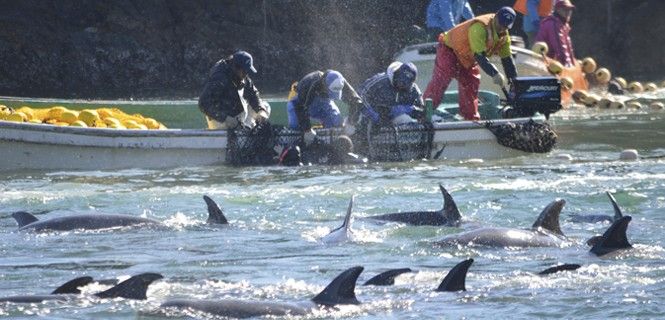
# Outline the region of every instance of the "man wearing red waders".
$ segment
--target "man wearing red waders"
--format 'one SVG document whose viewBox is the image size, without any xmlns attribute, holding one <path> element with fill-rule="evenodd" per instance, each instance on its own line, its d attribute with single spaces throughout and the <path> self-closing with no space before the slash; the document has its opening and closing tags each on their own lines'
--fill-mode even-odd
<svg viewBox="0 0 665 320">
<path fill-rule="evenodd" d="M 517 75 L 515 65 L 511 55 L 509 30 L 513 25 L 516 15 L 513 9 L 509 7 L 503 7 L 494 14 L 482 15 L 467 21 L 440 35 L 432 78 L 427 87 L 423 96 L 432 99 L 435 107 L 439 105 L 446 90 L 452 79 L 457 79 L 459 86 L 459 113 L 466 120 L 479 120 L 478 107 L 478 94 L 480 82 L 480 68 L 493 78 L 493 82 L 501 87 L 505 87 L 507 83 L 506 77 L 487 59 L 493 55 L 498 55 L 501 59 L 504 71 L 511 82 Z"/>
</svg>

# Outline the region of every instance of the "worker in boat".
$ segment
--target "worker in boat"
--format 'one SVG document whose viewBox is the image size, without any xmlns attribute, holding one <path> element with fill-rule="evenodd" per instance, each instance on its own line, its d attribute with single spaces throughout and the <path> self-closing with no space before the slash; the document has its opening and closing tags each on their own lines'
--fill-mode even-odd
<svg viewBox="0 0 665 320">
<path fill-rule="evenodd" d="M 553 5 L 553 0 L 517 0 L 513 6 L 515 12 L 523 14 L 522 25 L 522 29 L 527 37 L 524 40 L 526 47 L 530 47 L 534 40 L 538 32 L 541 20 L 546 17 L 549 16 L 552 11 Z"/>
<path fill-rule="evenodd" d="M 303 139 L 306 145 L 312 143 L 316 137 L 316 133 L 312 128 L 311 122 L 310 118 L 321 122 L 324 128 L 338 127 L 342 127 L 344 120 L 334 100 L 342 100 L 348 104 L 352 111 L 362 106 L 362 101 L 352 86 L 348 83 L 340 72 L 333 70 L 327 70 L 325 71 L 315 71 L 306 75 L 292 88 L 295 92 L 289 100 L 287 104 L 287 108 L 289 128 L 303 131 Z M 348 135 L 352 135 L 354 128 L 349 126 L 344 132 Z"/>
<path fill-rule="evenodd" d="M 571 27 L 570 20 L 575 6 L 568 0 L 556 0 L 552 14 L 542 20 L 535 41 L 539 42 L 541 41 L 546 43 L 549 49 L 547 53 L 549 57 L 558 61 L 566 67 L 570 67 L 575 65 L 575 57 L 572 42 L 570 36 Z"/>
<path fill-rule="evenodd" d="M 468 1 L 469 0 L 431 0 L 427 8 L 426 15 L 426 24 L 429 41 L 436 41 L 440 33 L 445 32 L 451 29 L 463 19 L 468 20 L 474 18 L 474 14 Z"/>
<path fill-rule="evenodd" d="M 199 98 L 198 104 L 200 109 L 206 116 L 209 129 L 233 129 L 243 126 L 251 128 L 260 123 L 266 123 L 269 117 L 271 109 L 269 104 L 260 98 L 259 92 L 256 88 L 250 76 L 256 74 L 257 70 L 253 65 L 253 57 L 245 51 L 237 51 L 228 58 L 218 61 L 211 69 L 203 90 Z"/>
<path fill-rule="evenodd" d="M 374 124 L 383 125 L 391 124 L 395 125 L 400 124 L 416 122 L 424 119 L 424 105 L 421 92 L 415 82 L 417 75 L 417 67 L 412 63 L 394 62 L 390 64 L 385 72 L 378 73 L 365 81 L 360 88 L 360 95 L 364 104 L 357 114 L 350 114 L 351 123 L 357 123 L 359 119 L 361 123 L 365 124 L 369 121 Z"/>
<path fill-rule="evenodd" d="M 493 78 L 493 82 L 503 88 L 517 76 L 516 67 L 511 55 L 509 30 L 512 26 L 516 17 L 515 11 L 509 7 L 503 7 L 494 14 L 488 14 L 482 15 L 458 25 L 449 31 L 440 35 L 432 77 L 424 93 L 424 98 L 432 98 L 435 108 L 439 105 L 446 90 L 452 79 L 457 79 L 459 86 L 459 113 L 466 120 L 479 120 L 480 116 L 478 112 L 478 94 L 480 82 L 480 69 Z M 501 60 L 506 77 L 487 58 L 493 55 L 498 55 Z"/>
</svg>

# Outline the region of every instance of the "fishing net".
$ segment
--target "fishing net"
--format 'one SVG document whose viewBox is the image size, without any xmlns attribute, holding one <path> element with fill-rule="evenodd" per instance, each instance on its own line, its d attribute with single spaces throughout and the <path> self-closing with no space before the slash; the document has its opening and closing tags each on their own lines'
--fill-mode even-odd
<svg viewBox="0 0 665 320">
<path fill-rule="evenodd" d="M 368 157 L 370 161 L 382 162 L 407 161 L 411 160 L 428 158 L 431 152 L 433 136 L 433 129 L 431 124 L 410 123 L 395 126 L 379 128 L 368 126 L 365 133 L 357 133 L 354 137 L 354 145 L 358 146 L 356 150 Z"/>
<path fill-rule="evenodd" d="M 488 121 L 486 125 L 487 129 L 491 131 L 496 137 L 499 144 L 511 148 L 527 152 L 536 153 L 545 153 L 551 151 L 555 146 L 558 138 L 556 133 L 548 123 L 538 123 L 531 120 L 524 123 L 516 123 L 510 122 L 502 124 L 498 124 Z"/>
</svg>

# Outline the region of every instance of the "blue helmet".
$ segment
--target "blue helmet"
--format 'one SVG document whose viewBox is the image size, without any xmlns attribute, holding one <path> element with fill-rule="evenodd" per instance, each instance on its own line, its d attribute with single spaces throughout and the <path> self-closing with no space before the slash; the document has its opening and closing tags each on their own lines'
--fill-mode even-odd
<svg viewBox="0 0 665 320">
<path fill-rule="evenodd" d="M 341 73 L 337 71 L 333 70 L 329 70 L 326 74 L 325 78 L 326 86 L 328 93 L 330 99 L 335 100 L 340 100 L 342 96 L 342 91 L 345 84 L 345 80 Z"/>
<path fill-rule="evenodd" d="M 416 79 L 417 75 L 417 70 L 416 66 L 412 63 L 393 62 L 389 66 L 386 72 L 392 85 L 399 90 L 407 90 L 411 88 Z"/>
<path fill-rule="evenodd" d="M 510 7 L 509 6 L 505 6 L 501 8 L 496 12 L 495 17 L 497 17 L 498 24 L 508 29 L 511 29 L 516 18 L 516 14 L 514 10 Z"/>
</svg>

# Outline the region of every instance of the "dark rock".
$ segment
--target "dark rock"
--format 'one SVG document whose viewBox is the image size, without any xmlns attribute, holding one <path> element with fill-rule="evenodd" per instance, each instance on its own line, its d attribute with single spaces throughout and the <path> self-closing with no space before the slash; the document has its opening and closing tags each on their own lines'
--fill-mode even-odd
<svg viewBox="0 0 665 320">
<path fill-rule="evenodd" d="M 290 84 L 312 70 L 332 68 L 339 70 L 356 86 L 369 76 L 384 69 L 398 50 L 408 43 L 411 25 L 424 23 L 424 12 L 429 0 L 397 1 L 373 0 L 257 0 L 235 1 L 202 0 L 184 1 L 150 0 L 135 1 L 127 0 L 102 1 L 94 0 L 0 0 L 0 95 L 43 97 L 82 98 L 189 98 L 198 96 L 209 69 L 218 60 L 240 48 L 253 53 L 259 73 L 255 78 L 258 87 L 264 91 L 285 95 Z M 578 57 L 593 56 L 600 65 L 607 67 L 616 75 L 638 80 L 660 80 L 664 76 L 657 71 L 665 70 L 665 28 L 657 18 L 647 20 L 642 17 L 657 17 L 665 13 L 665 2 L 658 0 L 633 1 L 629 0 L 577 0 L 573 23 L 573 39 Z M 502 5 L 512 5 L 514 1 L 492 1 L 470 0 L 477 14 L 492 12 Z"/>
</svg>

